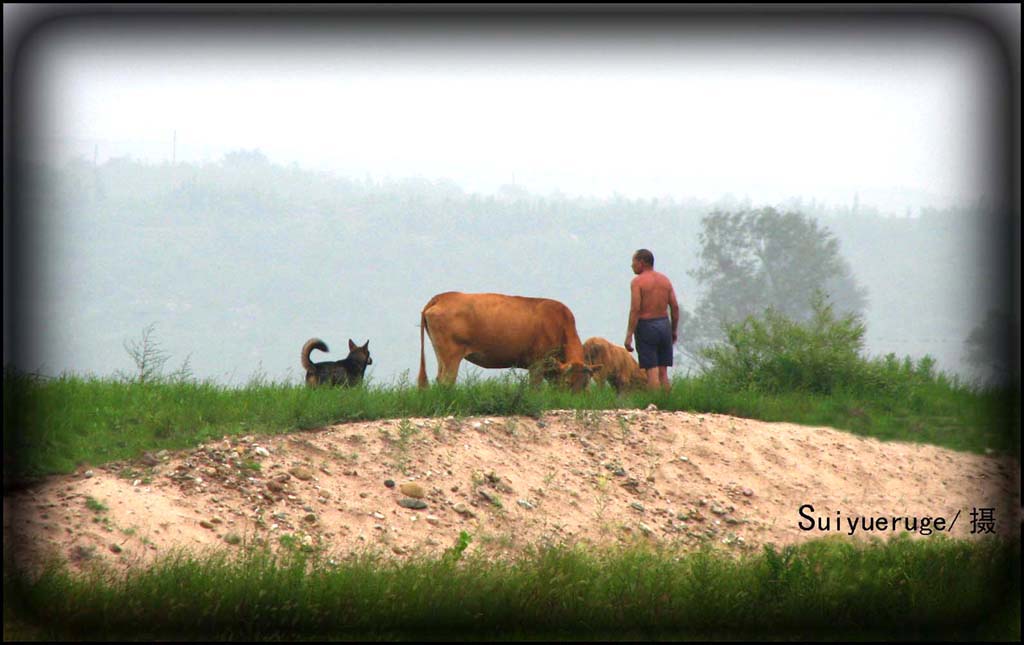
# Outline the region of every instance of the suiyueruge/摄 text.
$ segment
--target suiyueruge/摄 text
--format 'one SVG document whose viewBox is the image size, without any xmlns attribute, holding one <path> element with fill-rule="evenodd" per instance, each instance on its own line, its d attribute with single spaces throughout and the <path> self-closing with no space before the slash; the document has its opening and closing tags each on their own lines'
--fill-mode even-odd
<svg viewBox="0 0 1024 645">
<path fill-rule="evenodd" d="M 922 535 L 930 535 L 933 531 L 948 532 L 952 530 L 960 514 L 959 510 L 950 522 L 943 516 L 898 516 L 888 515 L 871 517 L 867 516 L 843 517 L 841 511 L 836 511 L 834 517 L 830 515 L 816 515 L 813 505 L 805 504 L 799 507 L 800 520 L 797 526 L 804 531 L 843 532 L 852 537 L 857 531 L 868 532 L 898 532 L 905 531 Z"/>
</svg>

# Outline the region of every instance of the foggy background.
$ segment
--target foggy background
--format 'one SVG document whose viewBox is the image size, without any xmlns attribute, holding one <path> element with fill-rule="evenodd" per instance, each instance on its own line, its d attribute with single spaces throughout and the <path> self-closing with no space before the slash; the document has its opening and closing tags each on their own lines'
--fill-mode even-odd
<svg viewBox="0 0 1024 645">
<path fill-rule="evenodd" d="M 1007 276 L 992 252 L 1007 245 L 1002 158 L 1005 78 L 993 42 L 975 23 L 955 19 L 790 21 L 678 18 L 662 20 L 565 18 L 469 20 L 440 16 L 399 21 L 378 16 L 292 22 L 281 16 L 261 23 L 234 19 L 59 19 L 29 36 L 11 65 L 22 74 L 15 88 L 22 207 L 18 246 L 27 270 L 20 276 L 19 319 L 32 341 L 19 349 L 18 368 L 50 375 L 68 372 L 106 376 L 135 368 L 124 346 L 150 325 L 173 370 L 186 361 L 196 378 L 241 385 L 255 375 L 300 382 L 299 349 L 310 336 L 324 339 L 333 351 L 313 361 L 344 359 L 348 340 L 370 342 L 372 383 L 391 383 L 419 369 L 419 310 L 441 291 L 492 292 L 560 299 L 574 311 L 581 340 L 596 334 L 621 344 L 627 321 L 631 254 L 641 246 L 653 250 L 657 269 L 672 278 L 682 306 L 692 313 L 702 296 L 695 277 L 702 218 L 712 212 L 774 207 L 810 215 L 835 235 L 856 282 L 866 291 L 867 354 L 933 355 L 940 369 L 972 379 L 979 375 L 966 360 L 965 340 L 993 309 L 1005 306 Z M 427 369 L 432 381 L 437 367 L 428 340 Z"/>
</svg>

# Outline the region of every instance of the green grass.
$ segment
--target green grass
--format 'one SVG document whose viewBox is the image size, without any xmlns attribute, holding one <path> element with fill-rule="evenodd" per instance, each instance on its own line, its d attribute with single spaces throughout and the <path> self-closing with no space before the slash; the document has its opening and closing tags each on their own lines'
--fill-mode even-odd
<svg viewBox="0 0 1024 645">
<path fill-rule="evenodd" d="M 58 565 L 34 580 L 18 574 L 13 562 L 4 563 L 5 639 L 132 638 L 551 639 L 870 638 L 1011 639 L 1020 637 L 1019 575 L 1020 542 L 963 542 L 940 538 L 857 546 L 832 538 L 736 559 L 714 551 L 683 554 L 652 547 L 610 551 L 528 547 L 518 560 L 493 563 L 463 552 L 471 540 L 464 535 L 444 558 L 403 563 L 365 553 L 352 560 L 294 548 L 279 556 L 246 548 L 239 553 L 203 557 L 181 554 L 126 577 L 74 576 Z M 571 409 L 585 422 L 591 410 L 648 406 L 835 427 L 882 439 L 926 442 L 971 452 L 1019 453 L 1019 392 L 971 389 L 942 379 L 920 381 L 898 390 L 898 396 L 837 388 L 828 395 L 727 389 L 709 378 L 676 379 L 670 393 L 643 391 L 620 395 L 602 386 L 577 395 L 545 385 L 536 389 L 514 376 L 418 390 L 406 383 L 350 389 L 320 388 L 256 381 L 241 389 L 181 380 L 144 383 L 72 376 L 42 379 L 6 371 L 4 381 L 5 476 L 65 473 L 79 466 L 137 457 L 146 451 L 187 448 L 226 435 L 289 432 L 348 420 L 479 415 L 539 415 L 550 409 Z M 391 438 L 399 449 L 417 432 L 407 422 Z M 106 508 L 100 499 L 85 502 L 98 515 Z"/>
<path fill-rule="evenodd" d="M 978 454 L 994 453 L 1017 455 L 1020 447 L 1019 393 L 1018 389 L 980 390 L 940 383 L 918 387 L 909 396 L 893 398 L 840 389 L 828 395 L 794 392 L 770 394 L 754 391 L 733 391 L 722 388 L 709 379 L 676 380 L 671 399 L 690 403 L 690 410 L 728 414 L 772 422 L 787 422 L 818 426 L 828 426 L 879 439 L 926 443 Z"/>
<path fill-rule="evenodd" d="M 830 426 L 879 439 L 923 442 L 974 453 L 1019 453 L 1019 392 L 1015 390 L 977 390 L 942 381 L 916 385 L 895 398 L 840 390 L 827 395 L 796 392 L 774 394 L 731 390 L 707 378 L 675 379 L 670 393 L 642 391 L 619 395 L 607 387 L 592 387 L 580 395 L 546 385 L 532 389 L 523 378 L 474 379 L 455 386 L 436 386 L 423 390 L 404 384 L 344 389 L 258 382 L 243 388 L 231 388 L 208 382 L 180 381 L 143 383 L 67 375 L 49 380 L 6 371 L 4 381 L 4 454 L 18 475 L 40 475 L 71 472 L 77 467 L 138 457 L 145 451 L 184 449 L 221 436 L 286 432 L 346 421 L 390 418 L 488 415 L 539 415 L 550 409 L 594 410 L 618 408 L 644 408 L 653 402 L 662 410 L 721 413 L 756 419 Z"/>
<path fill-rule="evenodd" d="M 36 475 L 72 472 L 76 467 L 137 458 L 146 450 L 181 449 L 227 435 L 289 432 L 347 421 L 397 418 L 489 415 L 538 417 L 549 409 L 588 411 L 620 407 L 643 408 L 654 402 L 661 410 L 727 414 L 745 418 L 834 427 L 878 439 L 924 442 L 979 454 L 1020 454 L 1020 395 L 1018 390 L 980 390 L 943 382 L 921 384 L 894 398 L 839 389 L 829 394 L 786 392 L 774 394 L 725 388 L 708 378 L 675 379 L 671 393 L 642 391 L 621 395 L 606 387 L 592 387 L 580 395 L 546 385 L 534 389 L 515 376 L 419 390 L 406 384 L 343 389 L 260 382 L 238 389 L 207 382 L 161 382 L 141 384 L 116 380 L 67 376 L 45 380 L 7 371 L 4 378 L 4 454 L 19 474 Z"/>
<path fill-rule="evenodd" d="M 9 598 L 23 634 L 35 638 L 196 638 L 273 640 L 282 638 L 387 639 L 420 637 L 461 638 L 663 638 L 760 637 L 781 638 L 1020 639 L 1020 544 L 991 540 L 974 543 L 943 538 L 864 543 L 825 539 L 779 550 L 772 548 L 737 558 L 711 548 L 688 554 L 666 547 L 644 546 L 587 550 L 565 546 L 528 549 L 514 560 L 495 561 L 462 552 L 470 539 L 465 535 L 443 557 L 398 562 L 366 552 L 347 558 L 295 551 L 275 556 L 261 549 L 201 558 L 180 554 L 168 557 L 153 567 L 121 576 L 74 577 L 54 568 L 35 578 L 19 574 L 11 562 L 4 569 L 5 618 Z"/>
<path fill-rule="evenodd" d="M 98 513 L 106 511 L 110 509 L 105 505 L 99 501 L 92 497 L 88 497 L 86 501 L 86 507 L 90 510 Z"/>
</svg>

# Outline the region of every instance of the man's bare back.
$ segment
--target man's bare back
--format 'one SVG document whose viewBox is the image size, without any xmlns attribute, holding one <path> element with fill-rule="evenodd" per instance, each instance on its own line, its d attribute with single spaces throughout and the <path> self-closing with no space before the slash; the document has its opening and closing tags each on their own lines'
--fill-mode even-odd
<svg viewBox="0 0 1024 645">
<path fill-rule="evenodd" d="M 640 298 L 638 319 L 662 318 L 668 315 L 670 304 L 675 304 L 675 294 L 670 280 L 663 274 L 652 269 L 648 269 L 633 279 L 630 286 L 634 289 L 638 289 Z"/>
</svg>

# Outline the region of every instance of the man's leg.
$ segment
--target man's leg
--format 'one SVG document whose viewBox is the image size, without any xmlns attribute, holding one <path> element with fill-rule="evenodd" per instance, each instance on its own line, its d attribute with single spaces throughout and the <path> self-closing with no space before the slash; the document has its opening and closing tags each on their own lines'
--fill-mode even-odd
<svg viewBox="0 0 1024 645">
<path fill-rule="evenodd" d="M 659 369 L 655 367 L 645 369 L 647 380 L 647 385 L 649 389 L 657 389 L 659 386 Z"/>
<path fill-rule="evenodd" d="M 661 386 L 667 393 L 670 389 L 670 382 L 667 373 L 667 366 L 658 366 L 658 376 Z"/>
</svg>

